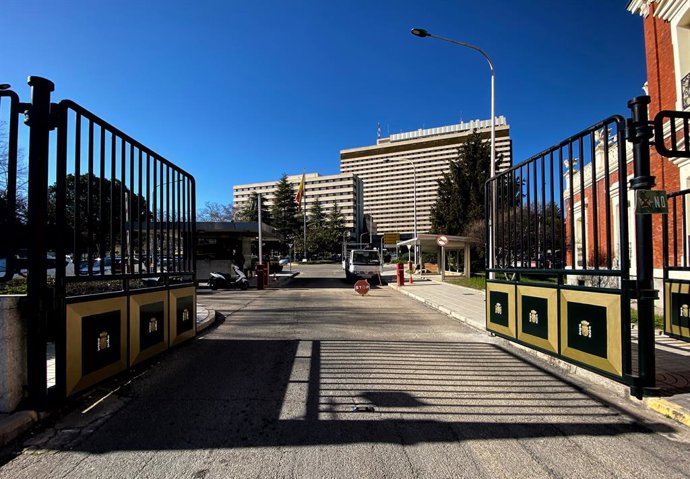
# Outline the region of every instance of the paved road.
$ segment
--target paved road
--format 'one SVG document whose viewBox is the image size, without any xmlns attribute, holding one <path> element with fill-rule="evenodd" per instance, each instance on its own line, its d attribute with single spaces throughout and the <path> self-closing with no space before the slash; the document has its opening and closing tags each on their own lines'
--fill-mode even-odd
<svg viewBox="0 0 690 479">
<path fill-rule="evenodd" d="M 635 417 L 497 346 L 491 339 L 384 286 L 360 298 L 333 267 L 309 267 L 286 288 L 280 290 L 214 293 L 199 300 L 227 316 L 224 322 L 190 344 L 173 351 L 122 388 L 83 414 L 84 407 L 69 413 L 25 444 L 25 449 L 0 468 L 0 478 L 183 477 L 199 478 L 254 477 L 372 478 L 511 477 L 690 477 L 690 447 L 669 423 Z"/>
</svg>

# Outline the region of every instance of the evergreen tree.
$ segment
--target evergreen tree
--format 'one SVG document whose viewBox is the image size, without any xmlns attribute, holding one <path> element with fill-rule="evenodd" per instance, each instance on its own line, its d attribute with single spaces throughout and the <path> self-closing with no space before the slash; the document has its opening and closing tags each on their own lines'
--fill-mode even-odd
<svg viewBox="0 0 690 479">
<path fill-rule="evenodd" d="M 296 193 L 292 185 L 288 182 L 286 173 L 282 177 L 277 183 L 270 212 L 271 219 L 273 227 L 288 240 L 296 236 L 300 231 L 301 222 L 297 210 L 297 205 L 295 201 Z"/>
<path fill-rule="evenodd" d="M 328 239 L 329 251 L 332 253 L 340 252 L 342 248 L 341 247 L 343 235 L 346 230 L 345 227 L 345 222 L 342 211 L 337 202 L 334 202 L 333 208 L 330 211 L 326 219 L 326 229 L 328 233 Z"/>
<path fill-rule="evenodd" d="M 246 205 L 238 212 L 237 217 L 238 221 L 253 222 L 258 222 L 258 194 L 255 190 L 251 195 Z M 270 215 L 270 211 L 266 207 L 265 199 L 262 198 L 262 209 L 261 214 L 263 223 L 272 224 Z"/>
<path fill-rule="evenodd" d="M 465 234 L 471 224 L 484 218 L 484 184 L 488 177 L 490 169 L 490 145 L 484 141 L 477 132 L 473 132 L 459 149 L 457 159 L 450 162 L 450 170 L 438 181 L 438 194 L 437 199 L 431 210 L 432 232 L 451 234 Z"/>
</svg>

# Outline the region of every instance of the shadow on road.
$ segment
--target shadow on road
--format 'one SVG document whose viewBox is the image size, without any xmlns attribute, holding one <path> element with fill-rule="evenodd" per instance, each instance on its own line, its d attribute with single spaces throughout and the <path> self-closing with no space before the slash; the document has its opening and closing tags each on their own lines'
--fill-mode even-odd
<svg viewBox="0 0 690 479">
<path fill-rule="evenodd" d="M 124 450 L 165 450 L 264 447 L 366 443 L 410 444 L 528 437 L 537 438 L 572 436 L 614 436 L 651 432 L 648 425 L 636 423 L 590 395 L 492 344 L 469 342 L 374 341 L 223 340 L 208 336 L 153 367 L 155 373 L 143 376 L 119 393 L 126 405 L 86 440 L 78 437 L 65 441 L 67 430 L 59 431 L 41 447 L 99 453 Z M 668 427 L 654 423 L 655 431 L 671 431 Z"/>
</svg>

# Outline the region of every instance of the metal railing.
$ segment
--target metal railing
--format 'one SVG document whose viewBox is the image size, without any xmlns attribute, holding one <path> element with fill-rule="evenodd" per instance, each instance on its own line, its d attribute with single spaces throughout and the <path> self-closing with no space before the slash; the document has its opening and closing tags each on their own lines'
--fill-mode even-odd
<svg viewBox="0 0 690 479">
<path fill-rule="evenodd" d="M 619 179 L 619 172 L 626 172 L 626 160 L 624 130 L 625 124 L 623 117 L 615 116 L 596 124 L 498 175 L 487 182 L 486 207 L 487 218 L 493 213 L 495 264 L 493 271 L 519 273 L 523 272 L 577 275 L 613 275 L 627 277 L 629 257 L 627 234 L 627 186 L 625 177 Z M 614 224 L 614 215 L 618 223 Z"/>
<path fill-rule="evenodd" d="M 55 248 L 57 257 L 73 254 L 73 270 L 65 273 L 67 282 L 101 279 L 105 276 L 115 279 L 147 278 L 192 275 L 194 268 L 195 186 L 193 177 L 158 154 L 73 102 L 65 99 L 58 106 L 57 179 L 50 192 L 55 205 L 56 223 L 61 231 Z"/>
</svg>

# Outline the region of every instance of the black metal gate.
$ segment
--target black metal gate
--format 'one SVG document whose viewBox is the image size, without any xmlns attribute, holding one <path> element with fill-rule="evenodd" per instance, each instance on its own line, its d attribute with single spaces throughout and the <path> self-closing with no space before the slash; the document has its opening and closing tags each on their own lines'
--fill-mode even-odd
<svg viewBox="0 0 690 479">
<path fill-rule="evenodd" d="M 649 216 L 630 214 L 628 205 L 633 203 L 633 190 L 647 190 L 653 186 L 653 178 L 649 176 L 649 140 L 652 131 L 646 116 L 648 97 L 639 97 L 629 102 L 633 118 L 610 117 L 492 178 L 487 182 L 486 205 L 488 251 L 494 251 L 493 264 L 487 270 L 493 278 L 487 279 L 486 328 L 496 334 L 630 385 L 634 395 L 641 396 L 645 388 L 654 387 L 653 287 L 651 256 L 651 221 Z M 638 371 L 633 371 L 630 325 L 633 299 L 636 303 L 640 326 Z M 635 281 L 631 281 L 631 244 L 636 248 Z M 636 234 L 629 239 L 628 223 L 634 221 Z M 628 175 L 633 177 L 628 188 Z M 626 153 L 632 147 L 632 157 Z"/>
<path fill-rule="evenodd" d="M 38 77 L 29 77 L 33 100 L 22 104 L 12 91 L 0 91 L 0 99 L 9 98 L 11 111 L 8 132 L 8 179 L 14 178 L 15 184 L 7 184 L 7 202 L 16 204 L 26 201 L 18 198 L 16 184 L 18 115 L 25 110 L 29 141 L 28 168 L 28 206 L 25 222 L 19 214 L 3 214 L 3 221 L 12 223 L 0 253 L 6 260 L 3 279 L 10 280 L 24 265 L 27 277 L 29 398 L 40 407 L 48 397 L 46 344 L 55 344 L 55 386 L 50 389 L 51 395 L 58 399 L 71 395 L 193 336 L 196 330 L 194 266 L 195 222 L 195 185 L 193 177 L 158 154 L 72 101 L 51 102 L 52 82 Z"/>
<path fill-rule="evenodd" d="M 663 216 L 663 267 L 664 289 L 664 332 L 670 336 L 690 342 L 690 231 L 689 227 L 690 213 L 690 188 L 668 194 L 668 214 Z M 655 118 L 654 124 L 655 134 L 655 147 L 658 153 L 669 158 L 690 158 L 690 112 L 662 111 Z"/>
</svg>

